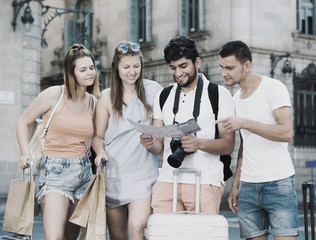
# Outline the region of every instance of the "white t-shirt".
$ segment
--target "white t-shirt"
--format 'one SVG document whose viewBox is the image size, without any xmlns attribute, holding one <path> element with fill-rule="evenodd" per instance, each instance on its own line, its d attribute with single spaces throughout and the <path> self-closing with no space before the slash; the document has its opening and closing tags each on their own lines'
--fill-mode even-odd
<svg viewBox="0 0 316 240">
<path fill-rule="evenodd" d="M 295 172 L 290 155 L 288 151 L 288 143 L 269 140 L 242 128 L 241 132 L 243 140 L 243 161 L 241 169 L 241 181 L 258 183 L 259 182 L 265 182 L 277 180 L 292 176 Z M 264 123 L 265 124 L 277 124 L 273 116 L 272 111 L 283 106 L 291 106 L 289 94 L 285 85 L 278 80 L 272 79 L 264 76 L 257 90 L 249 97 L 245 99 L 240 99 L 240 90 L 236 92 L 233 98 L 236 111 L 236 117 L 245 118 Z"/>
<path fill-rule="evenodd" d="M 186 156 L 180 168 L 193 168 L 201 170 L 201 184 L 211 184 L 216 186 L 220 186 L 220 183 L 224 183 L 223 178 L 223 164 L 219 159 L 219 155 L 212 154 L 199 150 L 194 153 Z M 198 138 L 215 139 L 215 119 L 208 93 L 208 86 L 209 82 L 203 75 L 203 88 L 200 107 L 200 114 L 197 119 L 197 121 L 202 130 L 197 133 Z M 162 111 L 161 112 L 159 101 L 160 93 L 156 95 L 154 106 L 154 118 L 162 120 L 165 125 L 172 125 L 174 117 L 173 110 L 174 100 L 177 84 L 174 84 L 167 99 L 164 104 Z M 176 122 L 181 123 L 193 118 L 194 101 L 196 88 L 195 89 L 187 93 L 180 91 L 179 109 L 175 119 Z M 234 107 L 231 94 L 225 87 L 219 85 L 219 104 L 218 119 L 227 117 L 234 116 Z M 175 168 L 171 167 L 167 161 L 168 157 L 171 153 L 170 144 L 171 138 L 164 138 L 163 164 L 159 176 L 158 181 L 167 182 L 173 182 L 173 171 Z M 195 183 L 195 176 L 192 174 L 181 174 L 179 177 L 179 183 Z"/>
</svg>

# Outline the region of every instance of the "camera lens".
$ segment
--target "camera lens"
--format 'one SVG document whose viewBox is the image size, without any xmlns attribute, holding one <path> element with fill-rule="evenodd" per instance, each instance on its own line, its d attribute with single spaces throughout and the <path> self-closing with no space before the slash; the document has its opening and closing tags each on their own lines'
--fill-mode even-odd
<svg viewBox="0 0 316 240">
<path fill-rule="evenodd" d="M 167 160 L 168 160 L 169 165 L 175 168 L 179 168 L 181 165 L 183 161 L 186 154 L 185 153 L 182 147 L 180 148 L 179 148 L 170 155 Z"/>
</svg>

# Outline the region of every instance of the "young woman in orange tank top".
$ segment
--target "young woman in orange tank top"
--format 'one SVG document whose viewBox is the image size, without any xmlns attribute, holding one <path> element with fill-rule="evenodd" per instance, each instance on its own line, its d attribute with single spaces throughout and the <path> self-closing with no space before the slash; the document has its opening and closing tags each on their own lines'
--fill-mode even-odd
<svg viewBox="0 0 316 240">
<path fill-rule="evenodd" d="M 95 62 L 93 55 L 82 44 L 74 44 L 66 55 L 64 63 L 64 87 L 53 86 L 46 89 L 39 94 L 20 117 L 16 127 L 17 138 L 22 155 L 19 161 L 19 167 L 23 169 L 27 167 L 26 162 L 33 161 L 29 148 L 28 141 L 28 128 L 35 119 L 42 115 L 45 123 L 51 114 L 54 106 L 62 91 L 64 91 L 64 98 L 53 117 L 48 129 L 43 155 L 38 174 L 40 191 L 38 197 L 42 213 L 45 239 L 76 239 L 80 231 L 80 227 L 70 223 L 68 220 L 77 203 L 88 183 L 92 175 L 92 171 L 87 149 L 85 142 L 92 137 L 94 130 L 94 122 L 93 117 L 92 102 L 99 94 L 99 84 Z"/>
</svg>

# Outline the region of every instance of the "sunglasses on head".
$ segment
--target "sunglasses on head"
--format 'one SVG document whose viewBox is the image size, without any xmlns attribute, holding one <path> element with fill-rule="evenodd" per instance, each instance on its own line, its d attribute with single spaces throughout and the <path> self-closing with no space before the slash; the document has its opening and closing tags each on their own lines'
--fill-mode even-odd
<svg viewBox="0 0 316 240">
<path fill-rule="evenodd" d="M 138 43 L 132 43 L 128 44 L 119 44 L 117 48 L 118 52 L 122 54 L 126 54 L 128 52 L 128 48 L 129 49 L 134 52 L 138 52 L 140 49 L 140 47 Z"/>
</svg>

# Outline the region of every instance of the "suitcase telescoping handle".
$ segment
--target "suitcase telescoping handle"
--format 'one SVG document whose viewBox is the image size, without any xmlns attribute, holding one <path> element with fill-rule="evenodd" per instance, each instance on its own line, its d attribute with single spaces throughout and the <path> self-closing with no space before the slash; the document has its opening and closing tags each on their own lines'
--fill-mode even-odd
<svg viewBox="0 0 316 240">
<path fill-rule="evenodd" d="M 308 208 L 307 191 L 307 187 L 309 190 L 309 194 L 310 200 L 309 198 L 310 210 L 310 214 L 311 230 L 311 234 L 312 240 L 315 240 L 315 227 L 312 226 L 315 226 L 314 213 L 314 185 L 315 183 L 311 181 L 307 181 L 302 184 L 303 192 L 304 212 L 304 223 L 305 235 L 305 239 L 307 240 L 309 239 L 308 226 Z"/>
<path fill-rule="evenodd" d="M 173 211 L 174 213 L 177 212 L 177 205 L 178 187 L 178 181 L 179 173 L 191 173 L 196 175 L 196 195 L 195 208 L 195 212 L 198 213 L 200 212 L 200 187 L 201 175 L 201 171 L 197 169 L 181 168 L 179 169 L 177 169 L 173 170 Z"/>
</svg>

